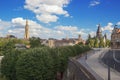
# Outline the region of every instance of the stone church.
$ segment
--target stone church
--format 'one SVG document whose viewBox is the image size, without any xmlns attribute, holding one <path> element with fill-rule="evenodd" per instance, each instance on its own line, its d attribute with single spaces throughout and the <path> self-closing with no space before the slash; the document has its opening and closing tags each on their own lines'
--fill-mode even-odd
<svg viewBox="0 0 120 80">
<path fill-rule="evenodd" d="M 103 37 L 102 34 L 101 25 L 99 23 L 98 28 L 96 32 L 96 39 L 97 37 L 100 41 L 101 38 L 103 38 L 105 43 L 106 40 L 107 38 L 106 32 Z"/>
</svg>

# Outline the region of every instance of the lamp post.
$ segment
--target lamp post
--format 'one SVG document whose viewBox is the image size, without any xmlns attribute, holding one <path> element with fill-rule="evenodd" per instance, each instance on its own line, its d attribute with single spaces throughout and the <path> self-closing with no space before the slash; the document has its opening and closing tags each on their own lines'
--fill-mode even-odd
<svg viewBox="0 0 120 80">
<path fill-rule="evenodd" d="M 108 80 L 112 80 L 110 78 L 110 66 L 108 64 Z"/>
<path fill-rule="evenodd" d="M 108 80 L 111 80 L 110 74 L 110 70 L 109 59 L 108 60 Z M 110 54 L 110 49 L 109 52 Z"/>
<path fill-rule="evenodd" d="M 86 52 L 85 59 L 86 61 L 87 59 L 87 54 Z"/>
</svg>

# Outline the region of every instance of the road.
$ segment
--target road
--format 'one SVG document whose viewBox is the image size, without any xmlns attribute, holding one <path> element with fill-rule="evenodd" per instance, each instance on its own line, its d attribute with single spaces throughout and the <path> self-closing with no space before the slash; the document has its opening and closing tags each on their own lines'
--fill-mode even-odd
<svg viewBox="0 0 120 80">
<path fill-rule="evenodd" d="M 105 64 L 109 66 L 119 72 L 120 72 L 120 50 L 111 50 L 105 54 L 102 59 L 102 60 L 104 63 Z"/>
<path fill-rule="evenodd" d="M 92 53 L 90 53 L 92 54 L 88 56 L 87 60 L 85 60 L 85 57 L 82 61 L 81 58 L 77 60 L 79 61 L 79 62 L 83 64 L 85 68 L 89 71 L 95 76 L 97 80 L 108 80 L 108 67 L 107 67 L 102 63 L 101 58 L 105 55 L 103 54 L 107 54 L 105 53 L 110 49 L 101 49 L 97 50 L 96 52 L 96 50 Z M 116 72 L 111 70 L 110 72 L 111 74 L 111 80 L 120 80 L 120 74 L 116 73 Z M 87 65 L 84 64 L 88 63 L 87 64 Z"/>
</svg>

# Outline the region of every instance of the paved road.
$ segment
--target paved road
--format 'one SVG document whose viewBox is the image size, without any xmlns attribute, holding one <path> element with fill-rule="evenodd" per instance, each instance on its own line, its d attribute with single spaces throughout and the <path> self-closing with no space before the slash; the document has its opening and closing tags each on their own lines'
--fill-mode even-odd
<svg viewBox="0 0 120 80">
<path fill-rule="evenodd" d="M 97 80 L 102 80 L 103 79 L 103 80 L 108 80 L 108 67 L 106 67 L 105 65 L 103 65 L 103 63 L 101 63 L 100 56 L 103 57 L 107 50 L 107 49 L 103 49 L 99 51 L 95 51 L 95 52 L 93 52 L 93 54 L 89 56 L 88 57 L 86 61 L 84 60 L 84 62 L 82 61 L 84 66 L 84 63 L 87 63 L 88 67 L 85 67 L 88 68 L 88 70 L 90 70 L 91 73 L 96 73 L 95 75 L 93 74 L 94 76 L 96 76 L 96 74 L 99 75 L 98 78 L 96 78 Z M 111 70 L 111 80 L 120 80 L 120 74 L 119 74 L 112 70 Z M 81 63 L 81 59 L 78 60 Z M 92 71 L 90 69 L 92 69 Z M 91 72 L 94 71 L 94 72 Z M 89 68 L 89 67 L 91 67 Z M 101 76 L 99 77 L 99 76 Z M 101 78 L 103 78 L 101 79 Z"/>
<path fill-rule="evenodd" d="M 87 59 L 90 59 L 88 58 L 96 53 L 93 51 L 91 51 L 87 53 L 88 54 L 84 56 L 78 59 L 78 62 L 82 64 L 92 75 L 97 79 L 95 80 L 103 80 L 103 78 L 98 75 L 91 67 L 91 65 L 90 67 L 88 63 L 87 62 L 88 60 L 86 60 L 86 56 L 87 56 Z M 97 49 L 97 51 L 98 51 L 98 50 Z M 90 64 L 91 64 L 91 63 L 90 62 Z"/>
<path fill-rule="evenodd" d="M 120 72 L 120 50 L 111 50 L 105 54 L 102 59 L 102 60 L 104 63 L 105 64 L 109 66 L 119 72 Z"/>
</svg>

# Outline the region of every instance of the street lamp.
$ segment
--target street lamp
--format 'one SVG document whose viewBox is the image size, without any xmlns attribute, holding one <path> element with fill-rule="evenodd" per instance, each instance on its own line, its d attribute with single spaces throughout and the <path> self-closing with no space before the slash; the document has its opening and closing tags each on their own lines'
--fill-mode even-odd
<svg viewBox="0 0 120 80">
<path fill-rule="evenodd" d="M 87 59 L 87 54 L 86 52 L 85 59 L 86 61 Z"/>
<path fill-rule="evenodd" d="M 110 70 L 109 59 L 108 59 L 107 63 L 108 61 L 108 80 L 111 80 L 110 74 Z M 110 49 L 109 52 L 110 54 Z"/>
</svg>

